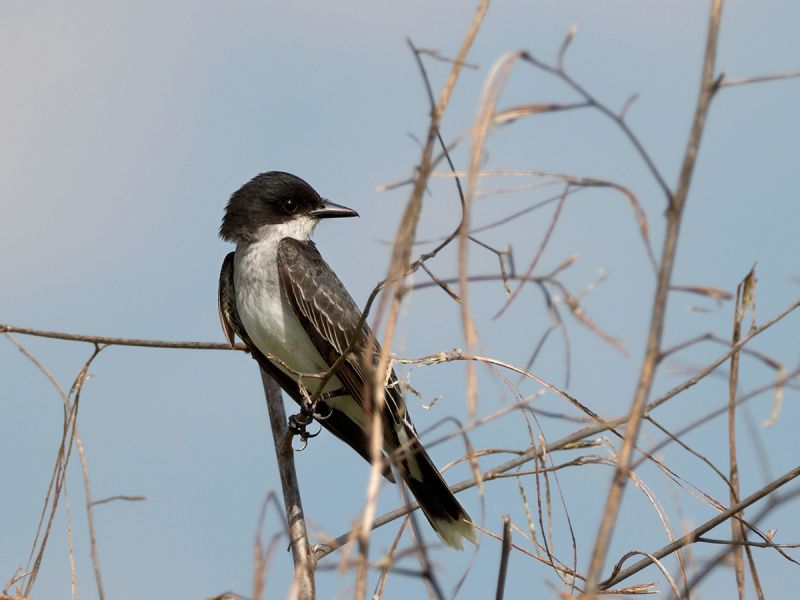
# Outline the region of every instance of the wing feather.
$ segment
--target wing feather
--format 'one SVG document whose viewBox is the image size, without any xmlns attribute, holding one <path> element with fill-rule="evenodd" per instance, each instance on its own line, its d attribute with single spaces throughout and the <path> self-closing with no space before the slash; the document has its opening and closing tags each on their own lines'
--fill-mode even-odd
<svg viewBox="0 0 800 600">
<path fill-rule="evenodd" d="M 260 351 L 250 339 L 240 319 L 236 305 L 234 279 L 234 252 L 230 252 L 224 259 L 221 270 L 218 293 L 218 306 L 220 320 L 224 334 L 232 348 L 235 343 L 234 335 L 239 337 L 247 347 L 249 352 L 263 370 L 272 377 L 289 396 L 300 405 L 304 399 L 296 381 L 275 365 Z M 320 423 L 337 437 L 349 445 L 368 462 L 370 462 L 369 443 L 363 431 L 344 414 L 338 411 L 332 411 L 330 416 Z M 390 481 L 395 482 L 391 470 L 387 468 L 383 474 Z"/>
<path fill-rule="evenodd" d="M 360 357 L 366 354 L 374 361 L 381 350 L 376 341 L 369 348 L 370 332 L 366 325 L 359 326 L 361 313 L 339 279 L 321 257 L 313 243 L 286 238 L 279 243 L 277 261 L 282 287 L 309 337 L 328 364 L 335 362 L 355 338 L 355 353 L 343 363 L 336 375 L 352 399 L 363 408 L 367 382 Z M 396 386 L 389 385 L 386 389 L 383 416 L 385 440 L 391 453 L 391 461 L 395 463 L 432 526 L 443 540 L 453 547 L 461 548 L 465 538 L 475 542 L 476 538 L 469 516 L 453 495 L 422 445 L 407 414 L 402 396 Z M 264 371 L 273 376 L 287 393 L 300 404 L 302 396 L 296 381 L 270 362 L 250 340 L 240 321 L 235 300 L 233 252 L 224 259 L 220 280 L 219 301 L 222 326 L 229 343 L 233 344 L 233 333 L 241 338 Z M 343 412 L 332 408 L 331 415 L 320 423 L 369 461 L 370 453 L 366 432 Z M 394 481 L 388 463 L 383 473 L 390 481 Z M 397 381 L 392 371 L 389 378 L 390 384 Z"/>
<path fill-rule="evenodd" d="M 341 366 L 336 374 L 352 398 L 364 409 L 365 385 L 368 380 L 361 362 L 366 350 L 375 363 L 380 353 L 380 347 L 376 341 L 368 348 L 371 335 L 367 324 L 359 326 L 361 312 L 343 284 L 321 256 L 312 241 L 304 242 L 291 238 L 285 238 L 279 243 L 277 257 L 278 269 L 283 288 L 309 337 L 328 364 L 332 364 L 347 350 L 351 339 L 355 340 L 354 352 Z M 387 432 L 393 432 L 400 423 L 407 420 L 404 400 L 397 387 L 390 385 L 386 388 L 384 416 Z M 395 374 L 390 372 L 389 384 L 397 382 Z"/>
<path fill-rule="evenodd" d="M 244 330 L 239 322 L 237 328 L 238 314 L 236 309 L 235 296 L 235 290 L 233 284 L 234 252 L 230 252 L 225 258 L 221 268 L 218 291 L 218 310 L 220 322 L 226 339 L 232 349 L 235 345 L 235 335 L 238 334 L 237 329 Z"/>
</svg>

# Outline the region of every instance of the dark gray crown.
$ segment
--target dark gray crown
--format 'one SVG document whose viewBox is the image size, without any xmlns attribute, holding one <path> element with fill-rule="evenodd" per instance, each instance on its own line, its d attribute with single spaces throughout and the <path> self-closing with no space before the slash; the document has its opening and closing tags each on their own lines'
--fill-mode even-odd
<svg viewBox="0 0 800 600">
<path fill-rule="evenodd" d="M 317 192 L 306 182 L 293 174 L 277 171 L 272 171 L 257 175 L 233 194 L 228 202 L 219 232 L 220 237 L 225 240 L 234 242 L 243 241 L 254 241 L 257 237 L 257 232 L 265 225 L 283 223 L 324 207 L 324 202 Z"/>
</svg>

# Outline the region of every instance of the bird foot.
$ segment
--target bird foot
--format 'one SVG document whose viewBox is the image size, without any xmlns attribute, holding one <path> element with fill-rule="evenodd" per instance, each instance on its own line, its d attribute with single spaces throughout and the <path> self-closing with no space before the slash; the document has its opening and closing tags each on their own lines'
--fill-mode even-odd
<svg viewBox="0 0 800 600">
<path fill-rule="evenodd" d="M 307 428 L 314 420 L 313 414 L 308 414 L 303 407 L 300 413 L 290 416 L 288 420 L 288 430 L 293 439 L 296 435 L 300 440 L 300 447 L 293 446 L 294 450 L 299 452 L 304 450 L 307 447 L 309 439 L 317 436 L 321 432 L 321 428 L 315 432 L 309 432 Z"/>
<path fill-rule="evenodd" d="M 304 450 L 308 445 L 308 439 L 318 436 L 321 431 L 321 427 L 315 433 L 311 433 L 306 429 L 315 421 L 323 421 L 331 416 L 332 410 L 326 401 L 332 398 L 344 395 L 344 389 L 323 393 L 314 401 L 307 397 L 302 404 L 299 413 L 290 416 L 288 420 L 288 429 L 293 438 L 296 436 L 300 438 L 300 446 L 294 449 L 298 452 Z"/>
</svg>

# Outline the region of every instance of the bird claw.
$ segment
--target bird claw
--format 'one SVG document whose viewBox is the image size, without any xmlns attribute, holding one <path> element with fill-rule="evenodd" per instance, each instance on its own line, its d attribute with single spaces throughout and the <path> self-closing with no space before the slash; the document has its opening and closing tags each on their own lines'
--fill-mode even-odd
<svg viewBox="0 0 800 600">
<path fill-rule="evenodd" d="M 322 421 L 330 417 L 332 413 L 330 406 L 323 400 L 319 400 L 313 403 L 307 401 L 302 405 L 299 413 L 290 416 L 288 420 L 288 429 L 292 437 L 296 436 L 300 438 L 301 442 L 299 447 L 294 449 L 298 452 L 303 451 L 308 445 L 308 440 L 318 436 L 321 432 L 322 426 L 315 433 L 310 433 L 306 428 L 316 420 Z M 317 408 L 327 408 L 326 412 L 320 412 Z"/>
<path fill-rule="evenodd" d="M 316 403 L 316 406 L 312 414 L 313 418 L 319 421 L 323 421 L 329 418 L 332 414 L 332 408 L 323 400 L 321 400 Z M 318 409 L 322 408 L 324 412 L 322 412 Z"/>
<path fill-rule="evenodd" d="M 293 435 L 303 436 L 306 432 L 306 428 L 314 419 L 302 411 L 295 415 L 291 415 L 288 420 L 288 430 Z"/>
</svg>

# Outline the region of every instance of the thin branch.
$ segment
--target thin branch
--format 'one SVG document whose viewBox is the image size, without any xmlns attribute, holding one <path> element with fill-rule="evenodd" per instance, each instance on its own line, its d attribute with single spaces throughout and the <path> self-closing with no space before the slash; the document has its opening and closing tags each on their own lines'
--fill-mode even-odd
<svg viewBox="0 0 800 600">
<path fill-rule="evenodd" d="M 672 441 L 678 441 L 680 445 L 686 446 L 680 440 L 690 432 L 717 417 L 724 414 L 728 411 L 727 403 L 695 420 L 682 428 L 674 434 L 670 434 L 663 440 L 648 450 L 647 455 L 654 454 L 662 449 Z M 800 375 L 800 366 L 793 371 L 783 374 L 774 381 L 768 384 L 760 386 L 737 399 L 737 406 L 744 403 L 766 391 L 784 385 L 791 379 Z M 725 484 L 729 485 L 727 478 L 715 467 L 709 461 L 708 463 Z M 636 469 L 648 458 L 643 455 L 639 460 L 633 463 L 632 469 Z M 662 428 L 648 415 L 648 420 L 657 427 Z"/>
<path fill-rule="evenodd" d="M 718 86 L 720 88 L 727 88 L 737 86 L 775 81 L 787 79 L 800 78 L 800 71 L 792 71 L 784 73 L 732 79 L 723 79 Z"/>
<path fill-rule="evenodd" d="M 674 542 L 650 554 L 655 559 L 660 559 L 686 546 L 695 542 L 705 533 L 711 530 L 759 500 L 767 496 L 787 483 L 800 476 L 800 466 L 798 466 L 761 488 L 738 503 L 721 512 L 716 516 Z M 613 574 L 610 578 L 600 583 L 600 589 L 607 589 L 645 568 L 651 564 L 652 560 L 648 557 L 623 570 Z"/>
<path fill-rule="evenodd" d="M 421 55 L 425 55 L 436 60 L 450 64 L 458 64 L 462 67 L 475 70 L 479 69 L 479 66 L 471 63 L 461 62 L 457 59 L 453 59 L 443 56 L 438 50 L 432 49 L 418 48 L 414 51 Z"/>
<path fill-rule="evenodd" d="M 147 497 L 138 495 L 134 496 L 128 495 L 116 495 L 91 502 L 92 506 L 96 506 L 116 501 L 123 501 L 136 502 L 145 501 Z"/>
<path fill-rule="evenodd" d="M 266 577 L 277 544 L 284 534 L 288 536 L 288 526 L 284 517 L 284 511 L 275 492 L 270 489 L 263 502 L 258 521 L 257 531 L 254 542 L 253 600 L 262 600 L 266 583 Z M 273 534 L 267 546 L 262 543 L 262 532 L 266 518 L 267 507 L 273 505 L 278 513 L 282 531 Z"/>
<path fill-rule="evenodd" d="M 373 369 L 372 388 L 369 397 L 373 398 L 365 407 L 365 423 L 369 442 L 369 452 L 372 465 L 367 486 L 367 499 L 359 532 L 360 563 L 356 581 L 355 597 L 360 600 L 365 594 L 368 537 L 371 531 L 370 524 L 374 515 L 383 464 L 382 449 L 382 426 L 381 417 L 384 398 L 384 378 L 380 375 L 388 372 L 389 355 L 394 337 L 401 300 L 404 293 L 402 283 L 409 266 L 410 255 L 422 206 L 422 201 L 429 177 L 435 166 L 431 159 L 435 142 L 440 140 L 439 126 L 456 83 L 488 8 L 488 0 L 483 0 L 477 8 L 438 101 L 432 108 L 427 136 L 415 175 L 413 188 L 399 225 L 385 283 L 385 293 L 380 299 L 375 320 L 375 331 L 389 303 L 381 352 Z"/>
<path fill-rule="evenodd" d="M 786 544 L 779 544 L 764 542 L 742 541 L 715 539 L 703 537 L 698 537 L 696 542 L 711 544 L 735 546 L 740 545 L 745 545 L 758 548 L 773 548 L 777 547 L 782 548 L 800 548 L 800 543 Z"/>
<path fill-rule="evenodd" d="M 667 304 L 680 227 L 707 115 L 715 89 L 714 66 L 722 7 L 722 0 L 713 0 L 709 22 L 701 84 L 693 123 L 686 149 L 676 192 L 670 199 L 667 215 L 667 224 L 649 330 L 645 356 L 626 428 L 626 436 L 618 457 L 617 467 L 602 514 L 602 520 L 597 534 L 587 575 L 586 591 L 589 596 L 598 592 L 598 581 L 604 565 L 618 516 L 624 490 L 627 484 L 633 451 L 636 443 L 652 385 L 659 357 Z"/>
<path fill-rule="evenodd" d="M 568 74 L 563 69 L 561 65 L 554 67 L 535 58 L 532 54 L 526 52 L 521 54 L 521 59 L 533 65 L 542 70 L 559 78 L 581 96 L 586 101 L 617 124 L 634 147 L 661 188 L 666 198 L 672 200 L 672 192 L 649 154 L 641 142 L 624 120 L 624 112 L 618 114 L 599 101 Z"/>
<path fill-rule="evenodd" d="M 415 515 L 411 513 L 408 520 L 410 534 L 413 541 L 413 553 L 419 562 L 421 569 L 421 576 L 431 596 L 436 598 L 436 600 L 444 600 L 445 597 L 435 571 L 428 555 L 427 546 L 424 540 Z M 407 503 L 409 499 L 408 491 L 405 485 L 400 485 L 400 491 L 404 502 Z"/>
<path fill-rule="evenodd" d="M 108 346 L 115 345 L 121 346 L 150 347 L 174 349 L 232 350 L 228 343 L 184 341 L 172 341 L 129 338 L 76 334 L 23 327 L 6 324 L 0 324 L 0 333 L 16 333 L 26 335 L 71 341 L 85 342 Z M 237 344 L 235 348 L 239 350 L 247 350 L 243 344 Z"/>
<path fill-rule="evenodd" d="M 95 504 L 92 500 L 90 479 L 88 465 L 88 461 L 86 457 L 82 440 L 78 433 L 76 424 L 76 434 L 75 443 L 78 451 L 84 483 L 85 501 L 89 533 L 90 549 L 90 553 L 99 600 L 104 600 L 105 596 L 98 556 L 94 518 L 94 508 Z"/>
<path fill-rule="evenodd" d="M 700 584 L 715 568 L 726 560 L 730 553 L 732 546 L 728 546 L 720 552 L 700 566 L 692 579 L 689 583 L 685 591 L 684 595 L 688 597 L 689 592 Z M 758 524 L 774 510 L 785 503 L 791 501 L 800 496 L 800 486 L 794 489 L 784 493 L 769 496 L 765 501 L 764 505 L 761 509 L 755 516 L 752 522 Z"/>
<path fill-rule="evenodd" d="M 87 379 L 88 371 L 93 361 L 105 347 L 94 343 L 94 350 L 77 375 L 67 396 L 61 435 L 61 440 L 58 448 L 57 455 L 36 534 L 29 558 L 28 565 L 33 558 L 37 545 L 39 549 L 33 562 L 24 590 L 23 595 L 28 596 L 35 582 L 43 557 L 66 477 L 67 468 L 74 443 L 76 433 L 78 409 L 82 390 Z M 46 525 L 44 520 L 48 505 L 50 509 Z M 68 402 L 69 397 L 74 395 L 74 399 L 70 406 Z"/>
<path fill-rule="evenodd" d="M 503 315 L 512 302 L 513 302 L 521 291 L 526 279 L 532 275 L 551 237 L 559 218 L 565 202 L 569 194 L 570 188 L 568 183 L 563 191 L 547 229 L 540 243 L 539 247 L 523 277 L 520 283 L 507 299 L 502 308 L 495 314 L 494 318 L 496 319 Z"/>
<path fill-rule="evenodd" d="M 70 568 L 71 590 L 71 596 L 72 600 L 77 600 L 77 581 L 75 565 L 75 557 L 72 527 L 72 520 L 68 494 L 66 485 L 64 485 L 63 490 L 65 513 L 67 528 L 68 554 Z"/>
<path fill-rule="evenodd" d="M 503 517 L 503 533 L 500 564 L 498 571 L 498 580 L 496 592 L 496 600 L 503 600 L 504 595 L 508 564 L 511 547 L 511 522 L 509 516 Z"/>
<path fill-rule="evenodd" d="M 295 569 L 293 587 L 297 600 L 313 600 L 315 596 L 315 584 L 314 580 L 315 560 L 310 550 L 298 482 L 294 464 L 294 452 L 291 446 L 291 437 L 288 433 L 287 421 L 280 388 L 276 382 L 262 370 L 260 370 L 273 436 L 284 501 L 290 541 Z"/>
<path fill-rule="evenodd" d="M 403 533 L 408 522 L 406 518 L 401 524 L 385 557 L 380 561 L 381 565 L 381 571 L 373 595 L 373 600 L 382 600 L 388 575 L 392 568 L 395 561 L 398 546 Z"/>
</svg>

